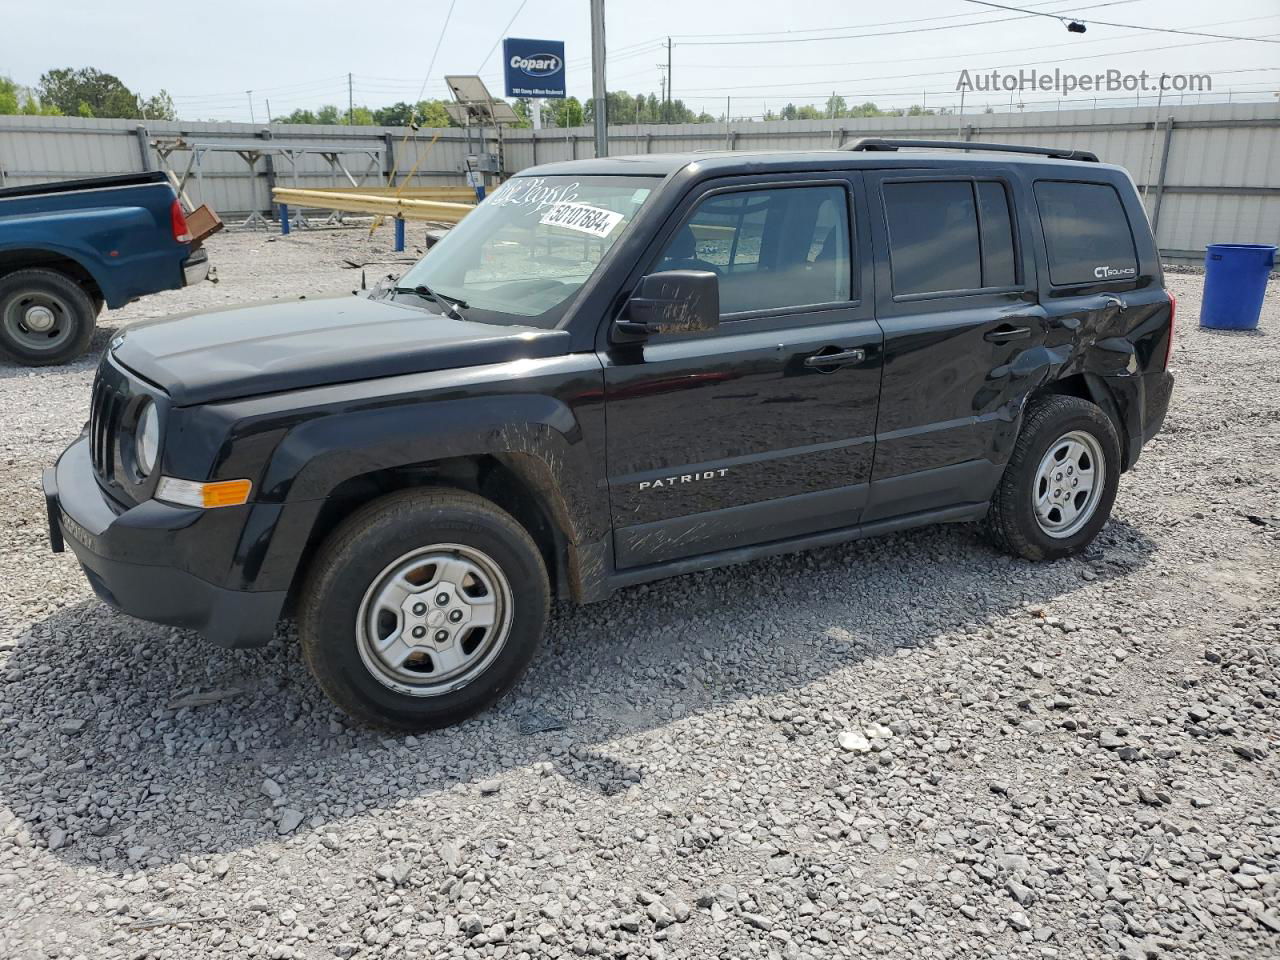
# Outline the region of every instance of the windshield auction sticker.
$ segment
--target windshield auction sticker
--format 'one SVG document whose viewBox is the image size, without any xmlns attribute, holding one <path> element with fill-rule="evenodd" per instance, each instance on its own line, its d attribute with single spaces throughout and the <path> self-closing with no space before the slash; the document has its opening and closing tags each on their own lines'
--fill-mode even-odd
<svg viewBox="0 0 1280 960">
<path fill-rule="evenodd" d="M 595 237 L 604 238 L 624 219 L 624 214 L 584 203 L 562 202 L 553 206 L 542 215 L 539 223 L 584 233 Z"/>
</svg>

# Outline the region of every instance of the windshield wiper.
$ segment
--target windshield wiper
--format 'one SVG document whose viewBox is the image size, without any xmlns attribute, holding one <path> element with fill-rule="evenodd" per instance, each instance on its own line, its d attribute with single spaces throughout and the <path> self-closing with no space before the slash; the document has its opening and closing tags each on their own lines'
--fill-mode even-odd
<svg viewBox="0 0 1280 960">
<path fill-rule="evenodd" d="M 449 296 L 434 290 L 425 284 L 419 284 L 413 287 L 392 287 L 392 293 L 409 293 L 433 300 L 443 311 L 445 315 L 457 320 L 464 319 L 458 308 L 467 309 L 468 305 L 465 300 Z"/>
</svg>

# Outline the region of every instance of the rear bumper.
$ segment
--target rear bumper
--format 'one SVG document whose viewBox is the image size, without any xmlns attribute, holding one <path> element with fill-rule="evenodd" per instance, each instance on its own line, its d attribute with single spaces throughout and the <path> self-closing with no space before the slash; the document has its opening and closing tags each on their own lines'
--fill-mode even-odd
<svg viewBox="0 0 1280 960">
<path fill-rule="evenodd" d="M 1149 376 L 1146 383 L 1144 410 L 1145 417 L 1142 432 L 1142 444 L 1150 441 L 1162 428 L 1171 401 L 1174 379 L 1171 373 L 1165 371 L 1159 374 Z"/>
<path fill-rule="evenodd" d="M 42 478 L 49 515 L 51 548 L 57 553 L 68 545 L 81 565 L 93 590 L 101 599 L 125 613 L 148 621 L 195 630 L 217 645 L 227 647 L 258 647 L 271 640 L 287 591 L 250 591 L 231 589 L 208 581 L 181 567 L 190 539 L 200 537 L 198 522 L 207 511 L 148 501 L 126 510 L 117 505 L 100 489 L 90 465 L 87 440 L 83 437 L 72 444 Z"/>
<path fill-rule="evenodd" d="M 184 286 L 191 286 L 204 280 L 208 275 L 210 268 L 210 263 L 207 249 L 199 248 L 192 253 L 183 263 Z"/>
</svg>

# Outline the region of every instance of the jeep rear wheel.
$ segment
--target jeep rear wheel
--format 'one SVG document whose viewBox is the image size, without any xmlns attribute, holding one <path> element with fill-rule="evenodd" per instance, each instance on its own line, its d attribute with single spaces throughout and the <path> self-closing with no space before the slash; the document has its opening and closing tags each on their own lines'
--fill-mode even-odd
<svg viewBox="0 0 1280 960">
<path fill-rule="evenodd" d="M 299 624 L 303 655 L 322 689 L 341 708 L 362 722 L 409 732 L 453 724 L 491 705 L 517 682 L 538 648 L 548 615 L 549 587 L 541 554 L 527 532 L 509 515 L 480 497 L 454 490 L 415 490 L 389 495 L 362 508 L 345 521 L 324 544 L 303 588 Z"/>
<path fill-rule="evenodd" d="M 1120 466 L 1119 443 L 1112 420 L 1094 403 L 1072 396 L 1050 396 L 1033 401 L 1026 413 L 1014 450 L 994 496 L 986 525 L 995 544 L 1006 551 L 1031 560 L 1053 560 L 1080 552 L 1091 542 L 1108 519 L 1116 496 Z"/>
<path fill-rule="evenodd" d="M 61 364 L 77 357 L 87 349 L 96 323 L 97 310 L 92 299 L 73 279 L 55 270 L 26 268 L 0 277 L 0 350 L 22 364 L 36 366 Z"/>
</svg>

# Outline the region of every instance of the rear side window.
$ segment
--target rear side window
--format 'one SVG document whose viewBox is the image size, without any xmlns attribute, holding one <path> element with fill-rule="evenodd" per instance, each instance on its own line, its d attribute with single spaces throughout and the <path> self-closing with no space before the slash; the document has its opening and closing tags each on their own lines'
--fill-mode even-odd
<svg viewBox="0 0 1280 960">
<path fill-rule="evenodd" d="M 1034 187 L 1047 248 L 1050 279 L 1054 286 L 1091 284 L 1101 281 L 1131 279 L 1137 275 L 1137 256 L 1132 232 L 1119 193 L 1109 184 L 1056 181 L 1037 181 Z"/>
<path fill-rule="evenodd" d="M 913 295 L 1011 286 L 1017 282 L 1015 247 L 1007 190 L 1001 182 L 958 180 L 884 183 L 883 192 L 889 235 L 894 295 Z"/>
<path fill-rule="evenodd" d="M 1011 286 L 1016 283 L 1016 272 L 1013 233 L 1008 196 L 1004 184 L 997 182 L 977 182 L 976 188 L 979 204 L 979 220 L 981 231 L 984 287 Z"/>
<path fill-rule="evenodd" d="M 846 191 L 840 186 L 800 186 L 713 194 L 701 202 L 669 242 L 654 268 L 660 270 L 686 269 L 709 270 L 719 277 L 721 314 L 730 314 L 849 301 L 851 294 L 850 224 Z"/>
</svg>

